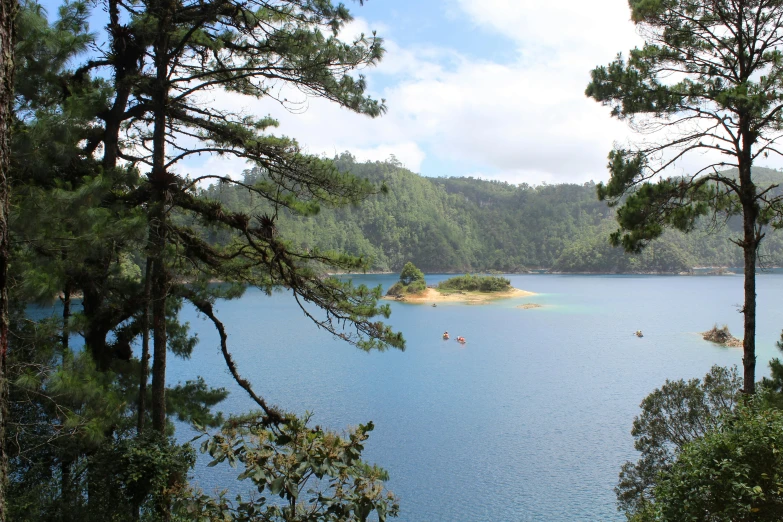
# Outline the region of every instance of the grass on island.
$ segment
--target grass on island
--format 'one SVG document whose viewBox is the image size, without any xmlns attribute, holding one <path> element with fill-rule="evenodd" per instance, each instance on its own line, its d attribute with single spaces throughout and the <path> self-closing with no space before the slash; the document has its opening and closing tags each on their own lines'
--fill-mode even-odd
<svg viewBox="0 0 783 522">
<path fill-rule="evenodd" d="M 453 277 L 439 283 L 435 289 L 444 294 L 459 292 L 467 292 L 488 293 L 507 292 L 512 289 L 510 280 L 506 278 L 498 276 L 483 276 L 467 274 L 466 275 Z"/>
</svg>

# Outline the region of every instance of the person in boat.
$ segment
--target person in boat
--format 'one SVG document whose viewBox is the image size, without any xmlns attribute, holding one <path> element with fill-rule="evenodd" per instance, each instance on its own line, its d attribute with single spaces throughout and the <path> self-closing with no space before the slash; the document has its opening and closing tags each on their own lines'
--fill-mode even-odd
<svg viewBox="0 0 783 522">
<path fill-rule="evenodd" d="M 443 335 L 443 339 L 449 339 L 449 335 L 448 331 L 445 331 Z"/>
<path fill-rule="evenodd" d="M 636 336 L 641 338 L 642 336 L 643 338 L 643 334 L 641 330 L 639 330 L 635 332 L 635 334 Z"/>
</svg>

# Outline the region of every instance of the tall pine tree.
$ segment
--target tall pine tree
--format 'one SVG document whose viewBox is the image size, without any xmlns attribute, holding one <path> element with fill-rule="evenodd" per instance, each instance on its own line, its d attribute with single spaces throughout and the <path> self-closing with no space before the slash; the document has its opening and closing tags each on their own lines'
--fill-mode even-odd
<svg viewBox="0 0 783 522">
<path fill-rule="evenodd" d="M 14 0 L 1 0 L 0 5 L 0 522 L 5 522 L 7 514 L 8 463 L 6 451 L 6 429 L 8 410 L 7 356 L 9 340 L 9 311 L 7 278 L 9 262 L 9 202 L 10 134 L 12 126 L 14 67 L 14 46 L 15 32 L 14 20 L 18 3 Z"/>
<path fill-rule="evenodd" d="M 607 200 L 611 206 L 621 205 L 616 214 L 621 229 L 611 236 L 612 242 L 636 253 L 670 226 L 687 232 L 694 228 L 699 217 L 715 211 L 742 217 L 742 233 L 734 242 L 742 249 L 744 261 L 744 334 L 743 345 L 744 391 L 751 395 L 755 390 L 756 274 L 758 249 L 767 225 L 783 226 L 783 199 L 775 184 L 759 184 L 751 168 L 760 159 L 781 153 L 778 145 L 783 117 L 783 4 L 764 0 L 630 0 L 631 16 L 645 41 L 644 47 L 631 50 L 627 60 L 620 56 L 607 66 L 595 68 L 585 94 L 612 108 L 612 115 L 648 133 L 646 141 L 632 147 L 614 149 L 609 156 L 610 182 L 598 186 L 599 198 Z M 711 153 L 700 169 L 683 176 L 665 176 L 678 161 L 698 153 Z M 736 167 L 736 177 L 725 171 Z"/>
</svg>

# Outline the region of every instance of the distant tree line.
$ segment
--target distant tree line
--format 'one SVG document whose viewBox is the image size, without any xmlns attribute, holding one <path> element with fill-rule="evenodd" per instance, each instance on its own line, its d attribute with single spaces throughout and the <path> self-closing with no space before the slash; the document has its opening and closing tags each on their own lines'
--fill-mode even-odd
<svg viewBox="0 0 783 522">
<path fill-rule="evenodd" d="M 427 177 L 413 173 L 394 160 L 379 162 L 358 162 L 347 151 L 334 159 L 340 170 L 385 186 L 389 192 L 371 197 L 360 206 L 337 208 L 322 206 L 317 220 L 309 220 L 283 210 L 278 216 L 277 226 L 301 247 L 345 251 L 368 259 L 372 270 L 398 273 L 408 260 L 426 272 L 470 272 L 493 271 L 512 273 L 541 268 L 562 272 L 606 273 L 673 273 L 686 272 L 697 266 L 735 267 L 742 265 L 742 254 L 730 240 L 741 228 L 741 223 L 733 219 L 725 223 L 702 219 L 697 230 L 688 235 L 670 230 L 641 254 L 629 255 L 609 244 L 608 237 L 616 228 L 615 211 L 596 199 L 596 184 L 519 185 L 473 178 Z M 219 182 L 203 189 L 204 195 L 242 212 L 264 212 L 269 207 L 266 201 Z M 761 264 L 765 266 L 783 266 L 783 234 L 770 232 L 760 251 Z M 241 175 L 244 183 L 254 183 L 265 176 L 260 169 L 248 169 Z M 759 173 L 773 180 L 783 180 L 783 173 L 758 167 Z M 221 242 L 227 239 L 216 232 L 208 236 L 210 241 Z"/>
</svg>

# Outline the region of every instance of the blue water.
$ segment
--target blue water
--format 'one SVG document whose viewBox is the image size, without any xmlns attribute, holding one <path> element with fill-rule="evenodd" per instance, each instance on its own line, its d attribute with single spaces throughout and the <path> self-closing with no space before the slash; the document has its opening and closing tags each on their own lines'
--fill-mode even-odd
<svg viewBox="0 0 783 522">
<path fill-rule="evenodd" d="M 242 299 L 217 304 L 240 370 L 269 401 L 295 413 L 314 412 L 314 422 L 337 430 L 373 419 L 376 427 L 367 444 L 366 457 L 390 471 L 389 488 L 399 495 L 402 521 L 623 520 L 615 507 L 614 488 L 621 463 L 635 457 L 629 429 L 641 399 L 667 379 L 702 377 L 712 365 L 741 365 L 741 349 L 718 347 L 702 340 L 697 332 L 726 323 L 736 335 L 742 332 L 742 278 L 738 276 L 591 276 L 511 275 L 512 285 L 540 295 L 483 305 L 441 304 L 435 307 L 394 302 L 390 323 L 406 336 L 407 350 L 364 353 L 318 329 L 304 317 L 288 293 L 269 295 L 250 289 Z M 218 352 L 216 333 L 190 308 L 183 313 L 201 339 L 191 361 L 171 360 L 169 375 L 172 382 L 203 374 L 213 386 L 225 386 L 233 392 L 222 408 L 226 411 L 244 411 L 254 406 L 233 383 Z M 758 376 L 766 374 L 766 362 L 777 354 L 774 345 L 783 327 L 783 275 L 762 274 L 758 278 Z M 195 477 L 205 489 L 232 487 L 235 470 L 198 467 Z M 387 287 L 397 279 L 393 276 L 361 276 L 355 281 Z M 443 331 L 467 337 L 467 345 L 440 339 Z M 515 307 L 526 302 L 544 304 L 544 308 L 523 310 Z M 428 276 L 429 284 L 447 276 Z M 641 328 L 644 339 L 631 335 Z"/>
</svg>

